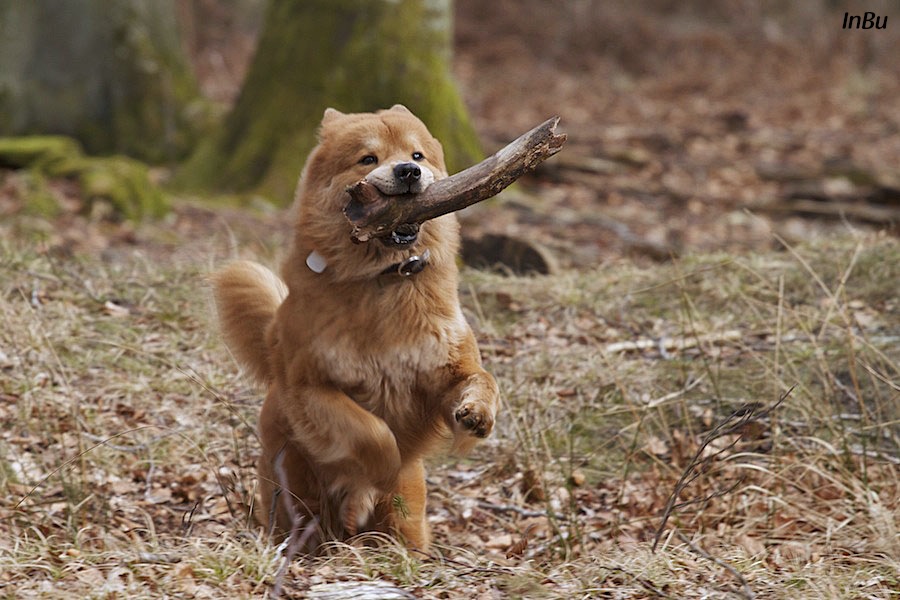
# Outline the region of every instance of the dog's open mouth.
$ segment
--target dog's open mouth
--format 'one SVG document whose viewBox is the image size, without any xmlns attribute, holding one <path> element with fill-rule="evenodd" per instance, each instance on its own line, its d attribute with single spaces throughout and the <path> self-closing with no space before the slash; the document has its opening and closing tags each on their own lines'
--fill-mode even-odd
<svg viewBox="0 0 900 600">
<path fill-rule="evenodd" d="M 395 229 L 387 236 L 380 238 L 383 244 L 389 247 L 399 248 L 409 246 L 415 243 L 418 237 L 419 228 L 418 224 L 410 223 L 412 224 L 402 224 Z"/>
</svg>

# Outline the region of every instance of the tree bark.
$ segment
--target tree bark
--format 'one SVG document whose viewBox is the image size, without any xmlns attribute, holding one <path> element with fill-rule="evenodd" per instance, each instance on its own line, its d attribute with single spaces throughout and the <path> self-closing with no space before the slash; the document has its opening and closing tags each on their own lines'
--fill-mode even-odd
<svg viewBox="0 0 900 600">
<path fill-rule="evenodd" d="M 62 134 L 77 138 L 91 154 L 125 153 L 154 163 L 181 159 L 193 145 L 201 105 L 198 87 L 180 45 L 174 0 L 82 0 L 76 3 L 53 0 L 0 0 L 0 135 Z"/>
<path fill-rule="evenodd" d="M 316 142 L 316 131 L 325 108 L 330 106 L 344 112 L 368 112 L 402 102 L 421 118 L 444 145 L 449 168 L 455 169 L 480 159 L 480 148 L 450 74 L 451 22 L 451 0 L 271 0 L 259 43 L 239 98 L 220 131 L 197 151 L 178 177 L 186 187 L 214 187 L 225 190 L 255 190 L 289 203 L 304 159 Z"/>
</svg>

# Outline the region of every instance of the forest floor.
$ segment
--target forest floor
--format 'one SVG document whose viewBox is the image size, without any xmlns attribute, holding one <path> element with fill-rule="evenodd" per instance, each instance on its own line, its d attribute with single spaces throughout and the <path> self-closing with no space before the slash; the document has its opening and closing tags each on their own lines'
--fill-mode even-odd
<svg viewBox="0 0 900 600">
<path fill-rule="evenodd" d="M 900 264 L 900 82 L 891 58 L 900 54 L 897 35 L 845 37 L 826 15 L 713 14 L 714 26 L 690 14 L 613 10 L 593 3 L 497 2 L 457 1 L 457 76 L 488 151 L 556 113 L 570 137 L 566 149 L 506 197 L 463 214 L 465 235 L 502 234 L 540 243 L 556 257 L 557 271 L 547 276 L 519 276 L 464 268 L 460 292 L 465 311 L 504 397 L 495 434 L 467 457 L 437 457 L 429 466 L 429 516 L 437 545 L 427 557 L 387 540 L 327 547 L 320 558 L 291 558 L 285 547 L 272 544 L 246 517 L 254 491 L 255 423 L 262 393 L 244 378 L 218 336 L 204 277 L 235 255 L 277 266 L 288 236 L 282 212 L 261 201 L 250 207 L 223 207 L 199 198 L 175 198 L 172 214 L 159 222 L 115 223 L 88 209 L 70 181 L 48 182 L 62 210 L 52 219 L 29 213 L 29 173 L 0 171 L 0 598 L 309 597 L 361 597 L 360 582 L 395 586 L 371 597 L 467 598 L 895 598 L 900 596 Z"/>
</svg>

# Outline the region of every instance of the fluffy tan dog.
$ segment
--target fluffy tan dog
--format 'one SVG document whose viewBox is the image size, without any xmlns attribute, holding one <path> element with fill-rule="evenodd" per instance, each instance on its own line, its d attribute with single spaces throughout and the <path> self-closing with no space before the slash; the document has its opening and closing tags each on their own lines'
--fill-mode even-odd
<svg viewBox="0 0 900 600">
<path fill-rule="evenodd" d="M 399 105 L 376 113 L 344 114 L 329 108 L 324 114 L 317 146 L 309 156 L 296 191 L 297 218 L 292 249 L 282 268 L 282 279 L 257 263 L 236 261 L 214 276 L 214 292 L 221 324 L 228 346 L 253 376 L 269 386 L 259 421 L 262 450 L 258 471 L 261 496 L 257 512 L 263 522 L 283 533 L 290 531 L 297 515 L 318 518 L 320 537 L 342 539 L 365 530 L 388 531 L 402 536 L 411 546 L 425 550 L 429 544 L 423 458 L 448 441 L 463 452 L 491 432 L 499 401 L 495 379 L 483 369 L 476 341 L 460 309 L 457 292 L 458 274 L 455 258 L 459 243 L 458 222 L 452 213 L 415 227 L 403 227 L 384 240 L 354 245 L 342 209 L 348 200 L 345 188 L 365 178 L 388 195 L 422 192 L 432 181 L 447 177 L 441 145 L 409 110 Z"/>
</svg>

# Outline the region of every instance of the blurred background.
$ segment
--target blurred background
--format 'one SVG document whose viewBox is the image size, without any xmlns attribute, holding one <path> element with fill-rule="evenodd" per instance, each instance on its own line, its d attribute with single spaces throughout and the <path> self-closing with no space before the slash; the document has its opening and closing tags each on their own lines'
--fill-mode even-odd
<svg viewBox="0 0 900 600">
<path fill-rule="evenodd" d="M 314 587 L 384 578 L 421 598 L 897 598 L 900 549 L 900 338 L 900 2 L 820 0 L 0 0 L 0 596 L 7 598 L 259 598 L 314 598 Z M 206 285 L 210 271 L 238 256 L 277 266 L 292 231 L 287 205 L 324 110 L 367 111 L 407 104 L 444 144 L 452 171 L 469 166 L 555 114 L 569 139 L 563 150 L 499 196 L 461 212 L 464 261 L 497 269 L 461 269 L 460 300 L 488 368 L 498 380 L 505 405 L 493 434 L 468 457 L 440 457 L 429 470 L 429 518 L 442 559 L 430 560 L 395 546 L 333 548 L 320 560 L 297 560 L 252 525 L 260 391 L 250 386 L 221 340 Z"/>
<path fill-rule="evenodd" d="M 150 0 L 69 2 L 0 0 L 0 136 L 61 134 L 75 138 L 87 156 L 126 155 L 150 165 L 149 179 L 166 185 L 166 194 L 135 200 L 140 183 L 119 194 L 110 180 L 136 169 L 142 182 L 141 165 L 119 161 L 105 174 L 95 161 L 90 177 L 63 158 L 47 169 L 46 147 L 0 149 L 0 168 L 32 168 L 41 156 L 49 182 L 21 181 L 6 171 L 0 214 L 23 210 L 29 193 L 47 214 L 122 213 L 128 218 L 171 213 L 172 196 L 237 194 L 285 207 L 325 106 L 351 111 L 373 110 L 401 102 L 409 105 L 446 145 L 451 171 L 466 167 L 554 114 L 570 137 L 565 151 L 499 200 L 464 212 L 467 258 L 544 271 L 559 265 L 590 265 L 618 255 L 658 261 L 693 250 L 742 250 L 772 243 L 772 230 L 792 241 L 848 227 L 896 231 L 900 205 L 900 80 L 898 27 L 844 29 L 845 14 L 866 16 L 860 8 L 831 0 L 774 1 L 556 0 L 346 2 L 263 0 Z M 896 19 L 897 3 L 884 0 L 865 5 L 873 16 Z M 522 259 L 547 253 L 554 259 Z"/>
</svg>

